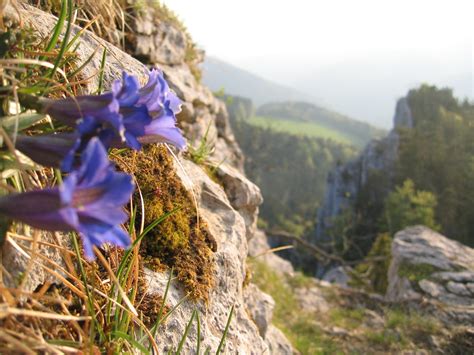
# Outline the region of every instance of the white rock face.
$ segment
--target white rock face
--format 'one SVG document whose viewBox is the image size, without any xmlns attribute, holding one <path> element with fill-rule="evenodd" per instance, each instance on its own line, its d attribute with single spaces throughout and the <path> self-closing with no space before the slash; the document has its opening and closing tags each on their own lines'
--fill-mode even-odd
<svg viewBox="0 0 474 355">
<path fill-rule="evenodd" d="M 329 311 L 330 307 L 323 294 L 320 287 L 303 287 L 295 289 L 295 295 L 301 308 L 309 312 L 325 313 Z"/>
<path fill-rule="evenodd" d="M 269 346 L 269 354 L 280 355 L 284 355 L 299 354 L 292 347 L 288 341 L 285 336 L 279 329 L 272 325 L 271 324 L 266 334 L 266 341 Z"/>
<path fill-rule="evenodd" d="M 346 271 L 344 267 L 340 266 L 329 270 L 328 272 L 324 274 L 322 280 L 326 281 L 332 284 L 336 284 L 343 287 L 347 287 L 350 280 L 350 277 Z"/>
<path fill-rule="evenodd" d="M 394 128 L 413 128 L 414 125 L 413 118 L 407 97 L 403 97 L 397 101 L 394 119 Z"/>
<path fill-rule="evenodd" d="M 267 294 L 261 291 L 256 285 L 250 284 L 244 290 L 244 294 L 247 311 L 257 326 L 260 334 L 264 339 L 265 337 L 273 315 L 273 310 L 275 305 L 275 301 Z"/>
<path fill-rule="evenodd" d="M 223 186 L 232 206 L 243 216 L 247 229 L 247 236 L 249 240 L 256 232 L 256 226 L 259 206 L 263 201 L 263 199 L 259 188 L 245 177 L 245 175 L 235 168 L 226 164 L 221 164 L 216 168 L 216 173 Z"/>
<path fill-rule="evenodd" d="M 67 267 L 64 261 L 63 256 L 59 249 L 49 245 L 56 245 L 67 249 L 71 248 L 70 237 L 59 232 L 39 231 L 26 226 L 18 225 L 16 231 L 19 236 L 30 238 L 30 240 L 23 240 L 12 237 L 8 237 L 1 250 L 1 262 L 5 272 L 2 273 L 2 282 L 8 287 L 14 288 L 21 285 L 23 290 L 29 292 L 35 291 L 37 287 L 47 283 L 56 283 L 59 281 L 57 277 L 47 270 L 47 268 L 52 269 L 64 278 Z M 29 255 L 32 255 L 31 250 L 35 250 L 36 255 L 33 262 Z"/>
<path fill-rule="evenodd" d="M 474 322 L 474 291 L 471 286 L 474 282 L 474 250 L 455 241 L 451 240 L 424 226 L 414 226 L 399 232 L 395 235 L 392 246 L 392 259 L 388 275 L 388 287 L 386 296 L 388 300 L 396 302 L 423 298 L 444 304 L 448 314 L 455 319 L 460 319 Z"/>
</svg>

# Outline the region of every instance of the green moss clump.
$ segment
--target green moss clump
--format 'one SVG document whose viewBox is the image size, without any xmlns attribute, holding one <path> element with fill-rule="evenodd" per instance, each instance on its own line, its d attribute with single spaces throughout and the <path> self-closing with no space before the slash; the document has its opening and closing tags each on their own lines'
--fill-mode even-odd
<svg viewBox="0 0 474 355">
<path fill-rule="evenodd" d="M 168 213 L 175 211 L 143 238 L 140 250 L 146 265 L 156 270 L 161 270 L 167 267 L 172 267 L 178 278 L 193 298 L 207 301 L 208 294 L 214 283 L 214 270 L 213 253 L 216 249 L 216 243 L 204 222 L 198 219 L 195 205 L 191 197 L 176 174 L 172 157 L 163 146 L 150 146 L 143 148 L 141 152 L 128 151 L 115 158 L 121 169 L 134 175 L 144 200 L 145 222 L 146 226 Z M 134 204 L 138 207 L 135 230 L 139 230 L 141 221 L 140 195 L 137 190 L 134 196 Z"/>
<path fill-rule="evenodd" d="M 410 282 L 414 282 L 418 283 L 420 281 L 424 279 L 428 279 L 434 273 L 442 270 L 430 264 L 411 264 L 408 262 L 402 262 L 399 267 L 398 271 L 398 275 L 401 277 L 407 278 Z"/>
</svg>

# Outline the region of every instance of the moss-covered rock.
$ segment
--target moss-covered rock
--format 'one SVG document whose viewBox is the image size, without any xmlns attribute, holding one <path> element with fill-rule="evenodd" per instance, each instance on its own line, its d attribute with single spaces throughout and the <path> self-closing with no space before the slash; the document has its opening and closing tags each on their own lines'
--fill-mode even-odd
<svg viewBox="0 0 474 355">
<path fill-rule="evenodd" d="M 134 175 L 138 187 L 134 197 L 134 205 L 137 206 L 136 230 L 140 230 L 142 217 L 146 226 L 168 214 L 166 218 L 149 232 L 142 241 L 141 252 L 146 265 L 156 270 L 168 267 L 173 269 L 184 286 L 186 291 L 194 298 L 207 300 L 209 292 L 213 285 L 213 276 L 214 270 L 213 253 L 216 249 L 215 241 L 208 231 L 206 225 L 202 220 L 198 220 L 195 203 L 177 175 L 174 166 L 173 159 L 164 146 L 149 146 L 139 152 L 128 151 L 114 157 L 120 168 Z M 141 207 L 141 198 L 143 198 L 144 206 L 143 211 Z"/>
</svg>

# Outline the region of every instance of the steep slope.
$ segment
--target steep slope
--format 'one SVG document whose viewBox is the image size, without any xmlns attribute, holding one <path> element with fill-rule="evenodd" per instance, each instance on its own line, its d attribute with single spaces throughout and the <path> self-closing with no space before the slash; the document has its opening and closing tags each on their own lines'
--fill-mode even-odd
<svg viewBox="0 0 474 355">
<path fill-rule="evenodd" d="M 342 238 L 342 235 L 333 235 L 331 230 L 337 223 L 337 218 L 344 218 L 344 213 L 352 210 L 362 188 L 368 184 L 376 172 L 389 173 L 383 177 L 385 183 L 378 191 L 372 190 L 371 195 L 386 196 L 393 181 L 394 169 L 398 155 L 399 136 L 396 128 L 412 127 L 412 117 L 406 98 L 398 100 L 394 120 L 394 128 L 386 138 L 371 141 L 364 149 L 357 159 L 339 166 L 328 175 L 324 202 L 318 212 L 316 228 L 312 241 L 317 244 L 329 242 L 333 238 Z M 375 212 L 384 206 L 372 206 Z M 368 244 L 360 246 L 366 251 Z M 370 245 L 371 241 L 365 241 Z M 367 211 L 368 215 L 372 211 Z"/>
</svg>

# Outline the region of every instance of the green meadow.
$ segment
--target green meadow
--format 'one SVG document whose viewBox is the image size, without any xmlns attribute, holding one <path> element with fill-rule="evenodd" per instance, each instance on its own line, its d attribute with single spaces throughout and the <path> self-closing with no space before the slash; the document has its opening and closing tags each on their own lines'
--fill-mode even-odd
<svg viewBox="0 0 474 355">
<path fill-rule="evenodd" d="M 293 135 L 298 135 L 328 139 L 341 143 L 359 146 L 362 144 L 358 140 L 337 130 L 325 126 L 314 122 L 304 122 L 287 119 L 259 116 L 253 116 L 246 120 L 252 125 L 262 127 L 281 132 L 286 132 Z"/>
</svg>

